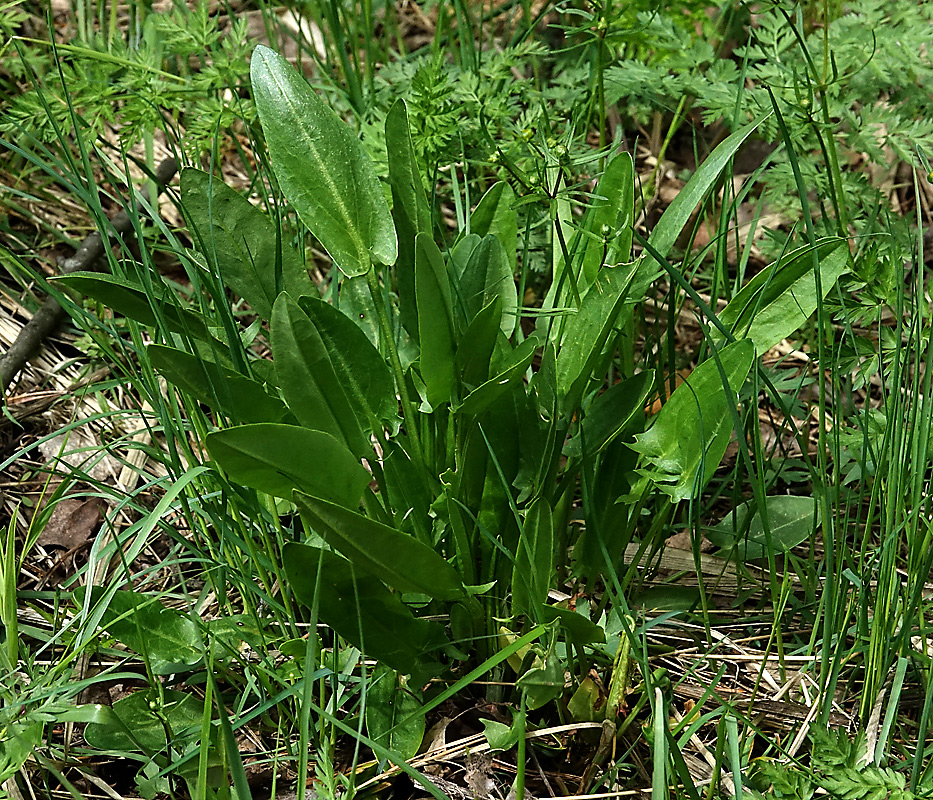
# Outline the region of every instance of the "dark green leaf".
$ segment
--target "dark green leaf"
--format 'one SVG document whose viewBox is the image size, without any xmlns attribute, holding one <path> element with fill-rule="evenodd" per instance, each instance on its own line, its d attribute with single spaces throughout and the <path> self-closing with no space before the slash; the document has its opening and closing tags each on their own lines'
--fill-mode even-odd
<svg viewBox="0 0 933 800">
<path fill-rule="evenodd" d="M 177 299 L 169 295 L 162 285 L 157 285 L 151 298 L 144 287 L 115 276 L 78 271 L 51 279 L 71 288 L 81 294 L 89 296 L 116 312 L 147 326 L 158 328 L 162 322 L 169 331 L 206 340 L 212 339 L 203 317 L 197 313 L 179 307 Z"/>
<path fill-rule="evenodd" d="M 760 512 L 756 511 L 749 525 L 745 536 L 740 535 L 746 526 L 750 503 L 743 503 L 736 508 L 734 514 L 729 514 L 717 525 L 706 532 L 709 539 L 720 548 L 731 551 L 735 547 L 735 557 L 741 561 L 762 558 L 766 555 L 769 543 L 773 555 L 780 555 L 790 550 L 810 537 L 819 518 L 815 513 L 815 500 L 811 497 L 785 495 L 767 496 L 767 515 L 770 536 L 766 536 Z"/>
<path fill-rule="evenodd" d="M 458 413 L 468 416 L 478 416 L 482 413 L 513 387 L 520 383 L 530 364 L 539 345 L 537 339 L 530 337 L 522 342 L 509 356 L 508 360 L 501 372 L 472 391 L 456 409 Z"/>
<path fill-rule="evenodd" d="M 519 613 L 534 614 L 546 601 L 554 571 L 555 539 L 553 526 L 552 511 L 547 501 L 542 497 L 538 497 L 530 506 L 525 517 L 514 560 L 512 579 L 512 602 L 513 614 Z"/>
<path fill-rule="evenodd" d="M 398 417 L 398 404 L 392 374 L 386 362 L 357 324 L 341 311 L 317 297 L 301 297 L 298 302 L 303 311 L 307 314 L 324 344 L 333 367 L 345 392 L 350 400 L 351 408 L 356 411 L 360 426 L 367 433 L 372 432 L 372 418 L 390 424 Z"/>
<path fill-rule="evenodd" d="M 105 723 L 90 723 L 85 728 L 84 737 L 88 744 L 102 750 L 140 752 L 150 755 L 163 751 L 167 744 L 166 725 L 174 736 L 200 726 L 203 713 L 203 702 L 190 695 L 170 689 L 135 691 L 115 702 L 112 709 L 117 720 Z"/>
<path fill-rule="evenodd" d="M 419 681 L 440 671 L 429 655 L 447 641 L 442 627 L 435 623 L 416 618 L 400 598 L 367 572 L 354 570 L 349 561 L 334 553 L 298 543 L 288 543 L 283 551 L 286 575 L 296 598 L 308 607 L 317 607 L 320 618 L 345 639 L 359 647 L 362 651 L 403 674 L 420 673 Z"/>
<path fill-rule="evenodd" d="M 664 585 L 660 586 L 653 586 L 634 595 L 632 599 L 632 605 L 641 608 L 655 610 L 688 610 L 696 608 L 700 601 L 700 593 L 698 587 L 684 586 L 675 586 Z"/>
<path fill-rule="evenodd" d="M 373 261 L 388 265 L 394 264 L 397 254 L 396 235 L 389 209 L 372 163 L 354 134 L 311 89 L 303 77 L 283 58 L 264 45 L 255 48 L 251 62 L 251 80 L 254 97 L 277 179 L 283 192 L 309 230 L 317 237 L 343 273 L 349 276 L 365 274 Z"/>
<path fill-rule="evenodd" d="M 294 498 L 305 524 L 348 558 L 358 570 L 366 572 L 400 591 L 424 594 L 436 599 L 451 600 L 465 596 L 465 590 L 454 568 L 442 557 L 413 537 L 374 520 L 319 498 L 296 492 Z"/>
<path fill-rule="evenodd" d="M 506 253 L 498 238 L 490 235 L 480 240 L 471 253 L 463 271 L 459 275 L 459 292 L 457 301 L 464 320 L 461 330 L 467 327 L 479 312 L 493 299 L 497 297 L 502 300 L 502 317 L 499 323 L 503 332 L 508 337 L 514 329 L 517 318 L 518 300 L 512 267 L 508 261 Z"/>
<path fill-rule="evenodd" d="M 606 642 L 605 631 L 586 617 L 576 611 L 558 606 L 542 605 L 539 610 L 539 617 L 542 623 L 548 623 L 556 619 L 570 640 L 579 647 Z"/>
<path fill-rule="evenodd" d="M 412 337 L 418 337 L 415 291 L 415 238 L 418 233 L 431 233 L 431 219 L 411 139 L 406 105 L 403 100 L 397 100 L 386 117 L 385 128 L 389 178 L 393 200 L 392 214 L 394 218 L 398 241 L 398 258 L 396 262 L 396 274 L 401 322 Z"/>
<path fill-rule="evenodd" d="M 468 392 L 489 380 L 489 373 L 495 347 L 500 335 L 501 299 L 496 297 L 474 317 L 462 338 L 462 345 L 458 347 L 455 359 L 455 369 L 464 391 Z"/>
<path fill-rule="evenodd" d="M 289 408 L 301 424 L 309 428 L 329 433 L 346 444 L 354 455 L 361 457 L 371 455 L 371 447 L 343 385 L 335 370 L 327 344 L 322 338 L 313 322 L 291 297 L 284 293 L 277 298 L 273 311 L 271 330 L 271 345 L 279 383 Z"/>
<path fill-rule="evenodd" d="M 261 423 L 235 427 L 210 433 L 205 441 L 211 456 L 233 480 L 274 496 L 290 499 L 295 488 L 351 508 L 356 508 L 372 476 L 344 445 L 328 433 L 289 425 Z"/>
<path fill-rule="evenodd" d="M 819 240 L 816 246 L 816 255 L 820 270 L 822 298 L 818 298 L 813 266 L 813 247 L 806 245 L 782 256 L 777 263 L 761 271 L 738 292 L 718 316 L 737 338 L 749 337 L 754 343 L 759 356 L 802 326 L 816 309 L 819 299 L 825 298 L 838 279 L 847 269 L 849 253 L 847 240 L 835 237 Z"/>
<path fill-rule="evenodd" d="M 276 295 L 275 264 L 277 241 L 275 224 L 268 216 L 220 179 L 206 172 L 189 167 L 183 170 L 181 176 L 182 203 L 186 212 L 190 215 L 198 246 L 217 275 L 264 319 L 269 320 Z M 285 244 L 280 244 L 283 288 L 295 297 L 315 290 L 298 254 Z"/>
<path fill-rule="evenodd" d="M 518 300 L 514 277 L 517 266 L 517 213 L 514 207 L 515 197 L 513 190 L 506 182 L 498 182 L 491 187 L 482 198 L 470 217 L 470 232 L 481 237 L 493 236 L 501 245 L 505 258 L 505 269 L 497 268 L 508 275 L 508 280 L 501 282 L 503 305 L 502 331 L 509 337 L 514 330 L 518 319 Z M 496 281 L 487 282 L 487 286 L 493 285 Z"/>
<path fill-rule="evenodd" d="M 600 455 L 594 469 L 586 465 L 592 487 L 589 501 L 585 506 L 587 523 L 573 550 L 576 574 L 589 578 L 600 574 L 605 575 L 620 563 L 631 533 L 627 524 L 629 511 L 628 505 L 616 501 L 630 490 L 639 455 L 621 438 L 615 438 Z M 607 567 L 604 548 L 612 560 Z M 639 425 L 636 430 L 641 431 L 643 426 Z"/>
<path fill-rule="evenodd" d="M 191 618 L 166 607 L 154 596 L 132 591 L 117 591 L 113 595 L 100 620 L 100 626 L 127 647 L 147 658 L 154 674 L 165 675 L 189 670 L 201 661 L 200 638 L 197 625 Z M 101 587 L 94 586 L 92 590 L 92 602 L 96 604 L 105 592 Z M 76 602 L 83 603 L 86 590 L 82 588 L 74 593 Z"/>
<path fill-rule="evenodd" d="M 569 316 L 565 324 L 557 355 L 557 388 L 564 413 L 573 414 L 585 387 L 598 363 L 602 360 L 604 347 L 618 322 L 636 266 L 634 263 L 616 267 L 604 267 L 585 295 L 580 309 Z"/>
<path fill-rule="evenodd" d="M 365 716 L 367 731 L 370 738 L 405 759 L 413 758 L 420 748 L 425 732 L 425 719 L 423 713 L 419 713 L 422 704 L 404 677 L 389 667 L 378 666 L 371 675 L 366 694 Z"/>
<path fill-rule="evenodd" d="M 643 472 L 676 502 L 693 497 L 708 481 L 718 467 L 728 444 L 733 423 L 729 407 L 737 404 L 737 393 L 741 388 L 755 359 L 752 341 L 746 339 L 729 345 L 720 351 L 718 357 L 728 382 L 728 389 L 724 385 L 716 360 L 712 357 L 698 367 L 675 391 L 656 417 L 654 425 L 636 438 L 633 449 L 641 453 L 650 464 Z"/>
<path fill-rule="evenodd" d="M 152 364 L 171 383 L 201 402 L 239 422 L 280 422 L 290 413 L 282 400 L 267 393 L 261 384 L 223 366 L 175 348 L 162 345 L 151 345 L 146 349 Z"/>
<path fill-rule="evenodd" d="M 653 371 L 647 370 L 614 385 L 598 396 L 590 405 L 581 424 L 581 433 L 570 440 L 565 448 L 565 454 L 569 456 L 578 456 L 585 450 L 588 456 L 593 456 L 600 452 L 622 432 L 638 412 L 643 411 L 648 395 L 653 387 L 655 376 Z"/>
<path fill-rule="evenodd" d="M 470 217 L 470 232 L 481 237 L 492 235 L 497 238 L 505 250 L 510 266 L 510 270 L 514 275 L 517 259 L 517 243 L 518 227 L 517 212 L 514 206 L 515 200 L 514 192 L 507 182 L 501 181 L 494 184 L 482 197 Z"/>
<path fill-rule="evenodd" d="M 427 234 L 418 234 L 416 241 L 415 288 L 417 300 L 419 338 L 421 349 L 420 360 L 421 374 L 425 384 L 428 402 L 435 408 L 451 400 L 455 382 L 454 367 L 455 340 L 449 280 L 443 258 L 434 241 Z"/>
</svg>

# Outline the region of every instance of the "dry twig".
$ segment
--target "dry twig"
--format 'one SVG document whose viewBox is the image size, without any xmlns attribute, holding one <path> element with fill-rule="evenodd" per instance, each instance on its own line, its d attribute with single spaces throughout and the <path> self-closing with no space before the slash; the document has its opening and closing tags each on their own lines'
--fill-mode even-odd
<svg viewBox="0 0 933 800">
<path fill-rule="evenodd" d="M 65 316 L 65 311 L 54 297 L 49 296 L 21 331 L 14 342 L 0 360 L 0 391 L 5 393 L 14 378 L 45 340 L 54 332 Z M 88 236 L 74 255 L 62 263 L 61 274 L 68 274 L 74 271 L 96 269 L 98 261 L 103 254 L 105 245 L 103 237 L 98 230 Z M 174 158 L 167 158 L 157 166 L 154 177 L 158 191 L 162 190 L 177 172 L 178 164 Z M 125 236 L 132 231 L 132 223 L 129 212 L 125 209 L 112 218 L 111 225 L 118 235 Z M 148 187 L 141 190 L 142 196 L 149 201 Z"/>
</svg>

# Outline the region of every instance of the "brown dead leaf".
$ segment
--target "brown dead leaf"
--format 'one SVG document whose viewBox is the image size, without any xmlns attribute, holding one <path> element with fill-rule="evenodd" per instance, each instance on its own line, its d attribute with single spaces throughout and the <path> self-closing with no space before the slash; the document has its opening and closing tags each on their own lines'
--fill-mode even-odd
<svg viewBox="0 0 933 800">
<path fill-rule="evenodd" d="M 426 745 L 423 749 L 423 752 L 428 753 L 444 750 L 447 745 L 447 738 L 446 733 L 448 725 L 452 722 L 452 718 L 444 716 L 430 728 L 425 738 Z"/>
<path fill-rule="evenodd" d="M 103 518 L 103 501 L 99 498 L 88 498 L 66 497 L 57 503 L 48 522 L 37 540 L 38 544 L 44 547 L 60 547 L 70 552 L 78 549 L 88 543 L 93 537 Z"/>
<path fill-rule="evenodd" d="M 693 551 L 692 537 L 694 535 L 690 529 L 683 529 L 666 540 L 666 547 L 689 552 Z M 701 553 L 709 553 L 715 548 L 710 541 L 704 536 L 701 538 L 700 549 Z"/>
<path fill-rule="evenodd" d="M 467 786 L 477 800 L 484 800 L 491 797 L 495 789 L 495 782 L 492 776 L 492 753 L 486 753 L 476 754 L 472 753 L 468 755 L 465 770 L 464 779 Z"/>
</svg>

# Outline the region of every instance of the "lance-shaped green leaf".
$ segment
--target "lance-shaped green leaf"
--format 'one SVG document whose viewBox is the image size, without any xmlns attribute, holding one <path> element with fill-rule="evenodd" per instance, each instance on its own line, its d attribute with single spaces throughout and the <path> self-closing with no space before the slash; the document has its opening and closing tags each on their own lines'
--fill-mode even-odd
<svg viewBox="0 0 933 800">
<path fill-rule="evenodd" d="M 419 338 L 421 347 L 420 360 L 421 374 L 425 383 L 428 402 L 435 407 L 451 400 L 455 383 L 455 339 L 449 279 L 443 257 L 434 241 L 426 234 L 419 234 L 416 240 L 415 288 L 417 300 Z"/>
<path fill-rule="evenodd" d="M 379 665 L 371 675 L 366 697 L 365 719 L 368 735 L 374 740 L 406 759 L 413 758 L 421 746 L 425 731 L 425 715 L 421 713 L 422 705 L 415 693 L 419 688 L 411 686 L 407 680 L 393 669 Z"/>
<path fill-rule="evenodd" d="M 731 159 L 750 135 L 770 116 L 770 111 L 734 133 L 721 142 L 695 172 L 664 212 L 648 237 L 648 241 L 659 255 L 666 258 L 687 224 L 695 209 L 712 188 Z M 652 255 L 646 253 L 633 285 L 634 299 L 640 299 L 648 286 L 661 274 L 662 268 Z"/>
<path fill-rule="evenodd" d="M 461 331 L 466 328 L 479 312 L 494 298 L 499 297 L 502 302 L 502 316 L 499 324 L 505 336 L 510 336 L 515 327 L 517 318 L 518 300 L 513 271 L 504 248 L 497 236 L 487 235 L 481 239 L 472 251 L 459 277 L 459 288 L 457 302 L 463 321 Z"/>
<path fill-rule="evenodd" d="M 412 337 L 418 337 L 414 271 L 415 267 L 415 239 L 418 233 L 431 233 L 431 218 L 409 129 L 407 108 L 403 100 L 399 100 L 391 108 L 385 122 L 385 131 L 389 178 L 393 200 L 392 214 L 395 222 L 398 242 L 398 258 L 396 262 L 396 275 L 400 318 L 403 325 Z"/>
<path fill-rule="evenodd" d="M 309 317 L 290 296 L 284 293 L 277 299 L 273 309 L 271 328 L 271 344 L 278 380 L 289 408 L 302 425 L 312 429 L 327 432 L 346 444 L 354 455 L 361 457 L 371 454 L 371 448 L 348 397 L 331 361 L 327 346 Z"/>
<path fill-rule="evenodd" d="M 189 670 L 201 661 L 200 635 L 196 624 L 191 618 L 164 606 L 155 596 L 133 591 L 118 591 L 113 594 L 101 618 L 100 626 L 132 650 L 147 657 L 154 674 L 165 675 Z M 95 586 L 91 588 L 92 603 L 98 603 L 104 594 L 103 587 Z M 75 601 L 83 604 L 87 588 L 83 587 L 75 593 Z"/>
<path fill-rule="evenodd" d="M 328 433 L 290 425 L 260 423 L 235 427 L 207 434 L 206 443 L 211 456 L 233 480 L 274 496 L 290 499 L 295 488 L 349 507 L 357 507 L 364 490 L 372 478 L 370 474 L 345 446 Z"/>
<path fill-rule="evenodd" d="M 579 456 L 585 451 L 589 458 L 599 453 L 623 431 L 636 414 L 644 409 L 646 400 L 653 386 L 655 375 L 653 371 L 648 370 L 639 373 L 614 385 L 594 399 L 587 409 L 578 433 L 564 446 L 564 454 L 568 456 Z"/>
<path fill-rule="evenodd" d="M 646 432 L 637 436 L 632 448 L 641 453 L 648 464 L 642 471 L 676 502 L 694 497 L 708 481 L 718 467 L 729 441 L 733 417 L 729 407 L 736 405 L 738 392 L 747 377 L 755 358 L 752 342 L 747 339 L 733 343 L 721 350 L 718 355 L 710 358 L 698 367 L 675 391 L 656 417 L 654 425 Z M 725 386 L 719 366 L 725 374 Z"/>
<path fill-rule="evenodd" d="M 719 315 L 720 321 L 727 326 L 736 338 L 747 337 L 754 342 L 758 356 L 794 332 L 807 321 L 817 307 L 819 299 L 825 298 L 838 279 L 847 269 L 849 252 L 847 242 L 839 237 L 829 237 L 816 242 L 816 260 L 819 264 L 822 298 L 817 297 L 813 247 L 806 245 L 784 255 L 774 264 L 760 272 L 737 293 Z"/>
<path fill-rule="evenodd" d="M 529 337 L 512 351 L 499 373 L 472 391 L 456 409 L 459 414 L 477 417 L 492 405 L 514 385 L 520 381 L 527 370 L 540 343 L 535 337 Z"/>
<path fill-rule="evenodd" d="M 592 372 L 602 357 L 604 348 L 613 330 L 618 323 L 623 306 L 628 298 L 629 287 L 637 265 L 633 263 L 614 267 L 604 267 L 585 295 L 580 309 L 568 317 L 557 355 L 557 388 L 565 412 L 572 413 Z"/>
<path fill-rule="evenodd" d="M 314 325 L 329 355 L 330 360 L 344 390 L 350 399 L 352 408 L 356 411 L 361 426 L 365 432 L 372 432 L 371 419 L 392 422 L 398 416 L 398 405 L 393 377 L 386 362 L 361 328 L 343 312 L 317 297 L 299 297 L 298 304 Z"/>
<path fill-rule="evenodd" d="M 424 594 L 436 599 L 449 600 L 465 596 L 465 589 L 454 568 L 431 548 L 409 535 L 343 507 L 296 491 L 293 498 L 306 525 L 351 561 L 355 568 L 366 572 L 400 591 Z"/>
<path fill-rule="evenodd" d="M 279 422 L 289 415 L 288 409 L 282 400 L 269 394 L 260 383 L 212 361 L 175 348 L 162 345 L 151 345 L 146 349 L 152 365 L 174 385 L 194 398 L 238 422 Z"/>
<path fill-rule="evenodd" d="M 546 601 L 554 568 L 555 539 L 553 527 L 552 510 L 545 498 L 539 497 L 531 505 L 527 511 L 518 544 L 513 567 L 512 584 L 512 599 L 513 613 L 520 612 L 533 615 Z"/>
<path fill-rule="evenodd" d="M 630 153 L 624 152 L 616 156 L 609 162 L 596 187 L 580 228 L 571 239 L 570 249 L 574 273 L 578 290 L 582 292 L 595 281 L 604 264 L 612 265 L 631 260 L 632 228 L 634 209 L 634 165 Z M 573 297 L 571 281 L 558 275 L 554 276 L 561 285 L 560 300 L 555 303 L 559 306 L 570 305 Z M 567 267 L 561 262 L 559 269 L 563 271 Z"/>
<path fill-rule="evenodd" d="M 580 259 L 581 288 L 590 284 L 595 280 L 601 267 L 605 264 L 614 264 L 620 261 L 629 261 L 631 256 L 632 230 L 634 207 L 634 166 L 631 154 L 624 152 L 614 157 L 608 164 L 595 189 L 595 195 L 587 212 L 581 235 L 583 249 Z"/>
<path fill-rule="evenodd" d="M 113 704 L 111 718 L 104 722 L 92 722 L 85 728 L 84 737 L 89 745 L 103 750 L 138 751 L 151 755 L 164 751 L 168 744 L 167 733 L 174 737 L 187 730 L 196 729 L 202 721 L 204 702 L 191 695 L 167 688 L 158 690 L 148 689 L 131 693 Z"/>
<path fill-rule="evenodd" d="M 204 340 L 212 339 L 204 318 L 195 312 L 180 307 L 178 300 L 170 295 L 163 285 L 156 284 L 152 293 L 140 285 L 116 276 L 78 271 L 53 278 L 54 282 L 63 284 L 81 294 L 89 296 L 116 312 L 150 327 L 159 327 L 163 324 L 170 331 Z"/>
<path fill-rule="evenodd" d="M 457 348 L 455 363 L 455 370 L 464 391 L 469 391 L 488 381 L 496 344 L 502 337 L 500 326 L 502 302 L 500 297 L 496 297 L 474 317 L 461 339 L 463 345 Z"/>
<path fill-rule="evenodd" d="M 283 58 L 265 46 L 260 45 L 254 50 L 251 65 L 251 80 L 254 97 L 275 173 L 281 189 L 304 223 L 323 245 L 341 271 L 348 276 L 365 274 L 373 261 L 390 266 L 397 257 L 396 235 L 390 212 L 372 162 L 351 130 L 310 87 L 304 78 Z"/>
<path fill-rule="evenodd" d="M 268 321 L 277 293 L 275 268 L 277 246 L 281 249 L 282 288 L 295 296 L 312 292 L 314 288 L 300 257 L 293 248 L 277 240 L 275 224 L 268 216 L 220 179 L 206 172 L 189 167 L 183 170 L 181 176 L 182 205 L 190 217 L 198 246 L 211 266 L 229 288 L 245 300 L 256 313 Z"/>
<path fill-rule="evenodd" d="M 820 523 L 817 504 L 813 497 L 780 495 L 766 497 L 768 530 L 766 534 L 760 511 L 756 510 L 751 522 L 747 522 L 751 503 L 743 503 L 713 528 L 706 530 L 706 536 L 718 547 L 733 551 L 737 560 L 742 561 L 764 557 L 769 549 L 776 555 L 783 554 L 807 539 L 814 532 L 814 526 Z"/>
<path fill-rule="evenodd" d="M 632 222 L 634 211 L 634 168 L 631 156 L 623 152 L 611 160 L 600 178 L 581 224 L 568 242 L 569 268 L 561 250 L 557 249 L 559 256 L 554 264 L 553 280 L 544 301 L 543 309 L 575 307 L 577 294 L 583 294 L 595 280 L 604 265 L 614 265 L 631 260 Z M 561 326 L 548 324 L 552 337 L 559 337 Z M 569 219 L 561 222 L 563 229 L 570 231 Z"/>
<path fill-rule="evenodd" d="M 304 544 L 288 543 L 284 551 L 284 562 L 287 579 L 298 600 L 308 607 L 316 607 L 321 620 L 345 639 L 359 647 L 366 654 L 404 674 L 418 673 L 420 677 L 411 679 L 417 685 L 441 670 L 431 658 L 431 653 L 447 643 L 443 628 L 436 623 L 416 618 L 400 597 L 364 570 L 356 570 L 348 560 L 337 554 Z"/>
<path fill-rule="evenodd" d="M 501 181 L 496 183 L 488 190 L 472 213 L 470 219 L 470 233 L 484 237 L 490 235 L 495 236 L 502 246 L 507 259 L 508 270 L 514 286 L 514 276 L 517 266 L 518 223 L 514 192 L 507 182 Z M 518 301 L 516 289 L 514 309 L 510 297 L 504 297 L 504 310 L 509 314 L 503 318 L 503 331 L 510 336 L 517 323 L 516 313 Z"/>
</svg>

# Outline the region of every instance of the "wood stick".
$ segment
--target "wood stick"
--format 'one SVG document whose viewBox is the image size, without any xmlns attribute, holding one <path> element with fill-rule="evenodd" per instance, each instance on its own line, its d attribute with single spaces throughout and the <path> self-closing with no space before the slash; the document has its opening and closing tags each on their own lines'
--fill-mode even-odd
<svg viewBox="0 0 933 800">
<path fill-rule="evenodd" d="M 0 359 L 0 392 L 5 393 L 14 378 L 36 352 L 44 341 L 56 330 L 67 313 L 53 296 L 49 296 L 21 331 L 15 341 Z M 60 274 L 64 275 L 75 271 L 97 269 L 99 260 L 104 253 L 105 244 L 101 231 L 94 231 L 83 242 L 74 255 L 61 264 Z M 156 169 L 154 177 L 158 193 L 162 191 L 178 170 L 176 159 L 170 157 L 162 161 Z M 110 222 L 117 235 L 124 236 L 132 232 L 132 222 L 128 210 L 124 208 Z M 140 191 L 145 200 L 150 201 L 148 187 Z"/>
</svg>

